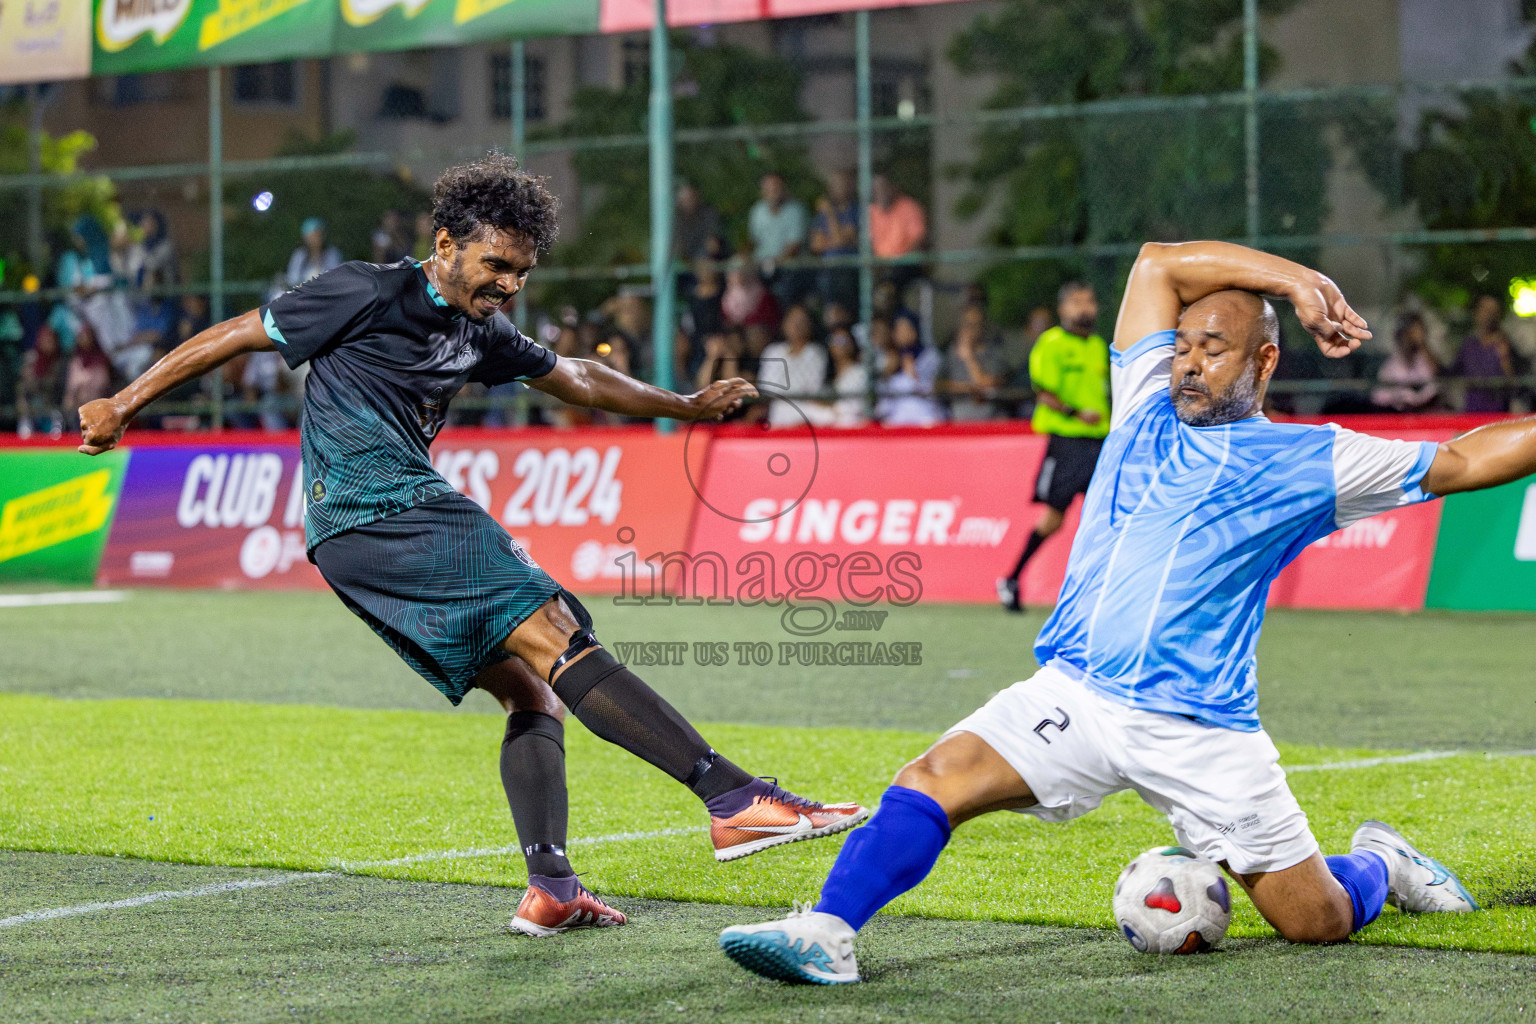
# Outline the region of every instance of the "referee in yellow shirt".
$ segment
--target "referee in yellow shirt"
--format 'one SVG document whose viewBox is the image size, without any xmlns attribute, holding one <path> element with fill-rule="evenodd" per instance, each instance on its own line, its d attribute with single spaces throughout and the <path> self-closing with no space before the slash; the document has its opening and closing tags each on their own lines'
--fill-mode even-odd
<svg viewBox="0 0 1536 1024">
<path fill-rule="evenodd" d="M 1094 332 L 1098 311 L 1095 291 L 1087 282 L 1073 281 L 1063 285 L 1058 292 L 1059 325 L 1042 333 L 1029 354 L 1029 373 L 1037 398 L 1032 420 L 1033 430 L 1048 436 L 1048 446 L 1035 483 L 1034 501 L 1046 505 L 1009 576 L 997 579 L 997 596 L 1006 610 L 1021 612 L 1019 576 L 1040 545 L 1060 528 L 1073 498 L 1087 490 L 1110 420 L 1109 360 L 1107 343 Z"/>
</svg>

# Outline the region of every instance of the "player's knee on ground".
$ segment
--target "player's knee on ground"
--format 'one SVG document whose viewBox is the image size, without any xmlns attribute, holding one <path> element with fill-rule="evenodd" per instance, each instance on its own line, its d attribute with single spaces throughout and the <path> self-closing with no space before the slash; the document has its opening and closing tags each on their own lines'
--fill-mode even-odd
<svg viewBox="0 0 1536 1024">
<path fill-rule="evenodd" d="M 1267 880 L 1264 874 L 1241 875 L 1234 872 L 1222 861 L 1222 866 L 1241 884 L 1265 919 L 1288 941 L 1304 944 L 1323 944 L 1344 941 L 1352 934 L 1354 922 L 1353 907 L 1347 894 L 1339 887 L 1336 892 L 1325 883 L 1319 888 L 1311 889 L 1309 885 L 1287 883 L 1281 890 L 1273 887 L 1280 880 L 1271 874 Z"/>
<path fill-rule="evenodd" d="M 513 656 L 486 668 L 475 678 L 475 686 L 486 691 L 500 702 L 508 714 L 519 712 L 539 712 L 563 722 L 565 714 L 565 708 L 550 686 L 521 657 Z"/>
</svg>

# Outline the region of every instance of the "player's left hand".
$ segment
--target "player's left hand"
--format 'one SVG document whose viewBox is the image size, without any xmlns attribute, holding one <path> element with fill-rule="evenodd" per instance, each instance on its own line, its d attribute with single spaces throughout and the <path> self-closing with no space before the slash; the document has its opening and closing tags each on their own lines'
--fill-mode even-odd
<svg viewBox="0 0 1536 1024">
<path fill-rule="evenodd" d="M 1305 329 L 1313 336 L 1324 355 L 1333 358 L 1340 358 L 1356 350 L 1362 342 L 1373 337 L 1366 321 L 1350 307 L 1336 284 L 1323 274 L 1313 274 L 1311 279 L 1296 290 L 1290 297 L 1297 315 Z"/>
<path fill-rule="evenodd" d="M 718 421 L 737 409 L 748 399 L 758 396 L 758 392 L 754 385 L 742 378 L 732 378 L 714 382 L 702 390 L 687 397 L 688 404 L 693 413 L 692 419 Z"/>
</svg>

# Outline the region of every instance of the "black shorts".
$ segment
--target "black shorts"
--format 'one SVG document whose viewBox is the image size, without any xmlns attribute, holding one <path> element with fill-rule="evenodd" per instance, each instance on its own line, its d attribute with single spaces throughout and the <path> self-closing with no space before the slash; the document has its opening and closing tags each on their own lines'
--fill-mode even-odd
<svg viewBox="0 0 1536 1024">
<path fill-rule="evenodd" d="M 406 661 L 454 704 L 459 704 L 482 669 L 507 657 L 501 642 L 562 587 L 543 571 L 491 516 L 466 496 L 454 492 L 430 499 L 415 507 L 331 537 L 314 548 L 313 558 L 323 577 L 351 611 L 360 617 Z"/>
<path fill-rule="evenodd" d="M 1065 512 L 1076 495 L 1085 493 L 1089 485 L 1103 442 L 1100 438 L 1050 436 L 1046 454 L 1037 476 L 1034 491 L 1034 501 L 1044 503 L 1061 512 Z"/>
</svg>

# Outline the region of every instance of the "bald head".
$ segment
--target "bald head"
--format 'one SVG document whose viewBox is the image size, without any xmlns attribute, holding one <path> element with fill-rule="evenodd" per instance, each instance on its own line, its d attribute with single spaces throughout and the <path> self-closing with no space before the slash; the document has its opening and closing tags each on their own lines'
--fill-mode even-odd
<svg viewBox="0 0 1536 1024">
<path fill-rule="evenodd" d="M 1199 320 L 1219 327 L 1234 342 L 1243 341 L 1250 356 L 1266 343 L 1278 346 L 1280 341 L 1278 316 L 1273 306 L 1264 298 L 1252 292 L 1236 289 L 1230 289 L 1212 293 L 1187 307 L 1181 321 Z"/>
</svg>

